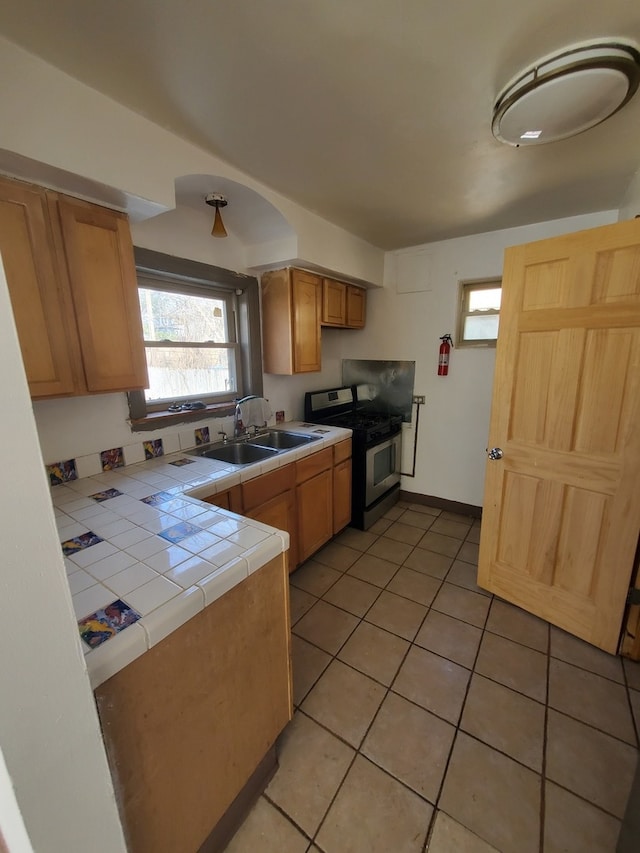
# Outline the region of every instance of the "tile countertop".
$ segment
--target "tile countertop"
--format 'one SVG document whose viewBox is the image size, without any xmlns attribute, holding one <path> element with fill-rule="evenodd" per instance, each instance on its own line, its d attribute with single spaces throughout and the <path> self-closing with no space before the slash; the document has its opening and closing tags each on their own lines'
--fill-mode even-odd
<svg viewBox="0 0 640 853">
<path fill-rule="evenodd" d="M 279 453 L 275 458 L 241 467 L 191 455 L 184 451 L 52 487 L 51 494 L 61 544 L 79 538 L 80 547 L 64 557 L 76 617 L 79 621 L 119 599 L 142 617 L 92 649 L 80 639 L 93 689 L 144 653 L 238 583 L 289 547 L 289 534 L 199 500 L 349 438 L 351 430 L 292 422 L 272 427 L 318 436 L 318 441 Z M 69 552 L 77 546 L 73 543 L 62 550 Z"/>
</svg>

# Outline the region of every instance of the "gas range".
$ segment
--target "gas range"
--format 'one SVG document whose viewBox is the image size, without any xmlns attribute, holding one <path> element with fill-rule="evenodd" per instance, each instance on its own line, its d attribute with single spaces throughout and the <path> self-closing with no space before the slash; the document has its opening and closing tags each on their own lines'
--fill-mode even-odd
<svg viewBox="0 0 640 853">
<path fill-rule="evenodd" d="M 369 401 L 360 404 L 357 399 L 357 385 L 314 392 L 310 392 L 305 395 L 305 420 L 311 423 L 317 423 L 346 428 L 353 430 L 353 442 L 368 446 L 388 436 L 394 435 L 401 430 L 402 416 L 378 410 Z"/>
<path fill-rule="evenodd" d="M 360 529 L 367 529 L 397 501 L 400 487 L 400 467 L 402 415 L 379 410 L 372 401 L 358 402 L 356 385 L 313 392 L 305 393 L 305 420 L 310 423 L 348 428 L 352 430 L 352 512 L 351 525 Z"/>
</svg>

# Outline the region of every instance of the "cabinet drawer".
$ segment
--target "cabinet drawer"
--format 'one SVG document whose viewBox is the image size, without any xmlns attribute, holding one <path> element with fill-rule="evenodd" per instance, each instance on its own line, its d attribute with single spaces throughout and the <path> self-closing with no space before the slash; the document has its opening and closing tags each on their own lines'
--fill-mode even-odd
<svg viewBox="0 0 640 853">
<path fill-rule="evenodd" d="M 333 446 L 333 464 L 336 465 L 351 457 L 352 453 L 352 441 L 350 438 Z"/>
<path fill-rule="evenodd" d="M 299 484 L 305 481 L 319 473 L 332 467 L 333 463 L 333 448 L 329 447 L 300 460 L 295 463 L 296 473 L 296 483 Z"/>
<path fill-rule="evenodd" d="M 292 463 L 276 470 L 250 480 L 242 484 L 243 505 L 245 512 L 263 504 L 286 491 L 293 488 L 295 473 L 294 464 Z"/>
</svg>

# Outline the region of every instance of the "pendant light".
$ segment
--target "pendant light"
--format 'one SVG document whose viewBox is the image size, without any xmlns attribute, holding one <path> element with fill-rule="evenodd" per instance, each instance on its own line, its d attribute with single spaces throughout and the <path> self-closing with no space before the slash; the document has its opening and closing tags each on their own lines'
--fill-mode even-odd
<svg viewBox="0 0 640 853">
<path fill-rule="evenodd" d="M 519 74 L 502 90 L 495 103 L 492 125 L 493 134 L 499 141 L 516 147 L 534 145 L 561 140 L 578 134 L 604 121 L 627 103 L 637 90 L 640 80 L 640 52 L 633 45 L 610 41 L 594 41 L 571 46 L 546 57 Z"/>
<path fill-rule="evenodd" d="M 209 205 L 215 207 L 215 215 L 211 234 L 215 237 L 222 238 L 227 237 L 227 232 L 224 226 L 220 212 L 220 208 L 225 207 L 228 203 L 227 199 L 222 194 L 216 193 L 209 193 L 205 198 L 205 202 Z"/>
</svg>

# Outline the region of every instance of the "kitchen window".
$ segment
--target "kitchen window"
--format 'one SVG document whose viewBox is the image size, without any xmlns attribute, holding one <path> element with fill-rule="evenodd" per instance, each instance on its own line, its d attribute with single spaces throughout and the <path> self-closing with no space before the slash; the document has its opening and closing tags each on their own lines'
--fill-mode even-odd
<svg viewBox="0 0 640 853">
<path fill-rule="evenodd" d="M 157 282 L 140 276 L 138 289 L 150 386 L 144 391 L 148 409 L 152 407 L 166 408 L 170 404 L 177 401 L 188 403 L 195 400 L 213 402 L 227 399 L 239 393 L 239 354 L 235 320 L 237 313 L 235 294 L 221 292 L 211 288 Z"/>
<path fill-rule="evenodd" d="M 457 337 L 456 346 L 461 347 L 470 346 L 495 346 L 498 334 L 501 299 L 501 278 L 477 281 L 466 281 L 460 282 L 460 292 Z"/>
<path fill-rule="evenodd" d="M 144 391 L 129 393 L 129 405 L 133 429 L 156 428 L 170 418 L 183 420 L 191 414 L 202 416 L 204 407 L 217 412 L 230 406 L 236 398 L 248 393 L 262 394 L 262 380 L 257 285 L 256 279 L 219 268 L 146 250 L 135 249 L 138 274 L 138 289 L 150 386 Z"/>
</svg>

